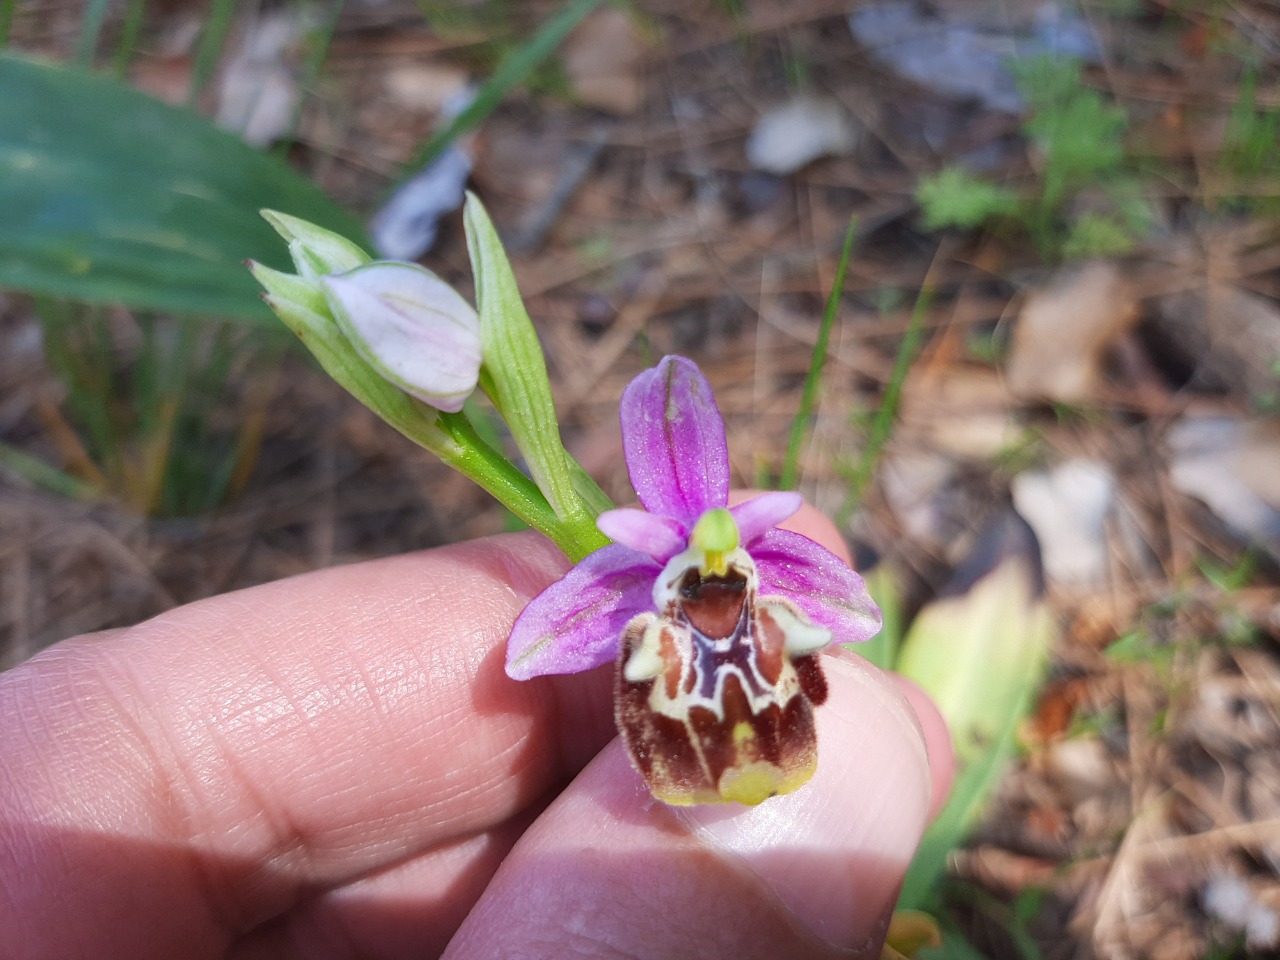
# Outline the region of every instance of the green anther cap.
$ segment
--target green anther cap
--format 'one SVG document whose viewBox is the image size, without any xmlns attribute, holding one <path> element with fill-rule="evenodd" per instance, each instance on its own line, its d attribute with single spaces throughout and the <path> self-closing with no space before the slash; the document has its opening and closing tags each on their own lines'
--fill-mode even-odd
<svg viewBox="0 0 1280 960">
<path fill-rule="evenodd" d="M 729 510 L 724 508 L 715 508 L 705 512 L 696 523 L 690 537 L 690 545 L 703 554 L 703 563 L 699 566 L 704 574 L 723 576 L 727 570 L 727 556 L 739 546 L 739 530 Z"/>
</svg>

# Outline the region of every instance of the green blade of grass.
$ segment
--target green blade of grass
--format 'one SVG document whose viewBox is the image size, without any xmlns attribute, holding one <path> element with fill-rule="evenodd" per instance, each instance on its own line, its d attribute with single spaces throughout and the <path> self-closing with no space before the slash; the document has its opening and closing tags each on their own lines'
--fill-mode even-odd
<svg viewBox="0 0 1280 960">
<path fill-rule="evenodd" d="M 401 183 L 436 159 L 448 145 L 488 117 L 510 91 L 524 80 L 551 55 L 565 38 L 603 0 L 572 0 L 545 22 L 530 39 L 503 59 L 490 79 L 481 87 L 472 103 L 432 137 L 406 167 Z"/>
<path fill-rule="evenodd" d="M 273 153 L 282 159 L 286 159 L 296 139 L 305 103 L 305 95 L 314 89 L 327 55 L 340 18 L 345 7 L 345 0 L 335 0 L 328 16 L 321 25 L 311 32 L 308 42 L 308 49 L 302 66 L 300 86 L 304 96 L 299 97 L 292 114 L 287 133 L 273 146 Z"/>
<path fill-rule="evenodd" d="M 881 453 L 891 434 L 900 404 L 902 387 L 923 336 L 923 323 L 932 301 L 931 280 L 927 275 L 916 300 L 887 384 L 881 404 L 871 425 L 866 446 L 854 472 L 850 486 L 850 503 L 855 505 L 860 501 L 874 473 Z"/>
<path fill-rule="evenodd" d="M 205 21 L 197 49 L 187 101 L 189 106 L 194 105 L 215 72 L 229 32 L 235 8 L 235 0 L 213 0 L 209 13 Z"/>
<path fill-rule="evenodd" d="M 48 464 L 38 458 L 0 440 L 0 467 L 36 487 L 66 497 L 87 501 L 101 500 L 101 492 L 94 486 Z"/>
<path fill-rule="evenodd" d="M 7 47 L 9 42 L 9 38 L 14 11 L 16 7 L 17 0 L 0 0 L 0 49 Z"/>
<path fill-rule="evenodd" d="M 119 79 L 125 79 L 128 66 L 135 50 L 145 16 L 146 0 L 129 0 L 126 10 L 119 40 L 113 58 L 113 73 Z"/>
<path fill-rule="evenodd" d="M 86 68 L 91 68 L 110 0 L 89 0 L 77 44 L 75 58 L 77 64 Z"/>
<path fill-rule="evenodd" d="M 780 489 L 791 490 L 796 486 L 800 449 L 810 428 L 812 412 L 817 399 L 823 369 L 827 355 L 831 329 L 838 312 L 847 270 L 857 232 L 857 217 L 850 219 L 829 297 L 826 303 L 818 334 L 811 356 L 810 366 L 806 376 L 798 409 L 792 424 L 787 448 L 779 482 Z"/>
</svg>

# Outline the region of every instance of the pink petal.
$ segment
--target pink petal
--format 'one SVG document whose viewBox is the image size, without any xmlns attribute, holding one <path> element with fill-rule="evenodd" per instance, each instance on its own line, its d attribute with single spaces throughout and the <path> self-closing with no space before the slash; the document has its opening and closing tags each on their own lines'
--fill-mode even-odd
<svg viewBox="0 0 1280 960">
<path fill-rule="evenodd" d="M 724 425 L 709 384 L 692 361 L 679 356 L 667 356 L 655 367 L 636 376 L 623 393 L 620 413 L 625 457 L 632 484 L 640 501 L 650 513 L 674 517 L 690 527 L 705 510 L 726 505 L 729 486 L 729 465 Z"/>
<path fill-rule="evenodd" d="M 672 518 L 654 515 L 641 510 L 624 508 L 607 511 L 597 518 L 597 527 L 606 535 L 615 541 L 652 558 L 659 563 L 664 563 L 685 548 L 686 534 L 682 526 Z"/>
<path fill-rule="evenodd" d="M 359 266 L 344 274 L 322 277 L 319 282 L 335 320 L 354 349 L 378 374 L 410 394 L 443 411 L 458 412 L 476 387 L 482 360 L 479 319 L 474 309 L 454 290 L 429 271 L 414 264 L 380 261 Z"/>
<path fill-rule="evenodd" d="M 622 627 L 635 615 L 653 609 L 652 586 L 661 569 L 657 563 L 625 546 L 614 544 L 599 549 L 572 568 L 566 575 L 532 600 L 516 620 L 508 642 L 506 670 L 517 681 L 545 674 L 575 673 L 616 659 Z"/>
<path fill-rule="evenodd" d="M 833 631 L 833 643 L 861 642 L 875 636 L 881 628 L 881 612 L 867 592 L 862 579 L 839 558 L 812 540 L 790 531 L 774 529 L 766 532 L 752 545 L 749 552 L 756 564 L 760 579 L 760 596 L 780 596 L 791 600 L 816 624 L 827 627 Z"/>
<path fill-rule="evenodd" d="M 730 507 L 730 511 L 738 526 L 741 544 L 746 547 L 759 536 L 796 513 L 802 504 L 803 500 L 800 494 L 792 492 L 769 492 Z"/>
</svg>

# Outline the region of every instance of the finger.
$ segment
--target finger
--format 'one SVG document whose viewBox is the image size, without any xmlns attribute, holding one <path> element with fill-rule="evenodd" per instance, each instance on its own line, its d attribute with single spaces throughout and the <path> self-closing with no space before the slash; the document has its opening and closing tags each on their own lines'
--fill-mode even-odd
<svg viewBox="0 0 1280 960">
<path fill-rule="evenodd" d="M 172 612 L 102 644 L 91 637 L 61 645 L 0 679 L 0 711 L 9 725 L 0 772 L 0 856 L 24 882 L 0 893 L 5 930 L 63 937 L 63 957 L 93 949 L 105 957 L 102 930 L 113 930 L 125 956 L 172 956 L 194 926 L 206 934 L 195 941 L 215 955 L 234 937 L 324 888 L 504 820 L 574 772 L 612 735 L 606 679 L 576 678 L 563 684 L 514 684 L 502 672 L 502 647 L 512 621 L 527 600 L 566 567 L 542 539 L 530 534 L 323 572 L 214 599 Z"/>
<path fill-rule="evenodd" d="M 352 957 L 416 960 L 440 955 L 512 846 L 533 817 L 522 815 L 490 830 L 444 843 L 429 852 L 319 895 L 238 940 L 227 953 L 226 960 L 304 960 L 345 960 Z"/>
<path fill-rule="evenodd" d="M 846 956 L 848 948 L 874 957 L 903 875 L 928 817 L 932 776 L 921 726 L 897 685 L 883 673 L 851 654 L 837 654 L 826 661 L 831 699 L 817 711 L 820 760 L 810 784 L 756 807 L 694 807 L 682 811 L 654 802 L 615 740 L 524 835 L 460 930 L 447 954 L 452 960 L 511 955 L 544 956 L 753 958 Z"/>
<path fill-rule="evenodd" d="M 42 889 L 84 890 L 90 898 L 57 933 L 102 947 L 96 921 L 139 936 L 129 955 L 168 954 L 162 923 L 128 921 L 128 891 L 144 883 L 156 894 L 150 905 L 179 936 L 196 920 L 207 926 L 210 949 L 329 887 L 499 823 L 574 774 L 612 734 L 608 676 L 599 675 L 514 684 L 502 673 L 502 646 L 513 619 L 527 600 L 567 566 L 546 542 L 530 534 L 306 575 L 182 608 L 106 641 L 91 637 L 63 644 L 0 681 L 0 714 L 19 718 L 0 780 L 0 848 L 21 850 L 33 873 L 12 905 L 29 930 L 47 921 L 34 909 Z M 831 533 L 815 515 L 800 515 L 792 526 Z"/>
<path fill-rule="evenodd" d="M 914 712 L 919 723 L 928 754 L 931 776 L 931 802 L 928 817 L 930 821 L 937 817 L 946 803 L 952 786 L 956 770 L 956 760 L 953 740 L 945 720 L 938 708 L 926 692 L 910 679 L 897 674 L 889 674 L 891 680 L 896 684 Z"/>
</svg>

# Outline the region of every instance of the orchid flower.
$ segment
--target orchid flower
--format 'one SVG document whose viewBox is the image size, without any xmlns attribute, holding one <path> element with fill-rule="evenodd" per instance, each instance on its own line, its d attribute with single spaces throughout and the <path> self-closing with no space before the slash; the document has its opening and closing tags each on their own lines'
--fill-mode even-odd
<svg viewBox="0 0 1280 960">
<path fill-rule="evenodd" d="M 577 672 L 616 660 L 615 716 L 633 761 L 656 798 L 674 805 L 735 801 L 752 804 L 807 783 L 817 762 L 812 708 L 826 698 L 826 687 L 816 653 L 827 644 L 867 640 L 878 631 L 881 617 L 859 577 L 835 555 L 799 534 L 776 528 L 802 504 L 797 493 L 768 493 L 729 507 L 729 465 L 724 425 L 709 384 L 693 362 L 670 356 L 635 378 L 624 392 L 620 410 L 625 460 L 642 509 L 615 509 L 599 515 L 598 528 L 615 542 L 590 554 L 528 605 L 512 628 L 506 670 L 514 679 Z"/>
</svg>

